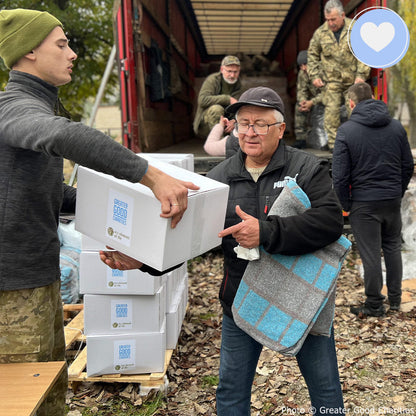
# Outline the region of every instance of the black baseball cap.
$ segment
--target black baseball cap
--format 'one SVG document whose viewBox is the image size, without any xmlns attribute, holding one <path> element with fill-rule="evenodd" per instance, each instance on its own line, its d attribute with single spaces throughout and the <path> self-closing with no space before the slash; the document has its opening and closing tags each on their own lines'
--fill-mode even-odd
<svg viewBox="0 0 416 416">
<path fill-rule="evenodd" d="M 231 105 L 226 108 L 227 114 L 235 114 L 242 106 L 247 105 L 252 105 L 256 106 L 276 109 L 278 111 L 284 116 L 284 105 L 282 100 L 278 94 L 273 90 L 267 87 L 263 87 L 262 86 L 248 89 L 241 95 L 238 102 Z"/>
</svg>

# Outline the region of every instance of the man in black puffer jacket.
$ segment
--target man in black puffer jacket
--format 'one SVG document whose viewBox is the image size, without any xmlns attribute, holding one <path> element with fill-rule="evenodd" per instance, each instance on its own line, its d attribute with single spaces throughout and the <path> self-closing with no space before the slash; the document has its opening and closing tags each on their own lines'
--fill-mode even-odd
<svg viewBox="0 0 416 416">
<path fill-rule="evenodd" d="M 224 310 L 222 332 L 219 385 L 217 389 L 217 416 L 238 416 L 250 414 L 251 388 L 259 356 L 263 346 L 237 326 L 234 322 L 231 307 L 238 287 L 248 263 L 237 256 L 234 250 L 237 246 L 248 249 L 261 245 L 268 253 L 293 255 L 310 253 L 324 247 L 338 239 L 342 232 L 343 224 L 340 205 L 333 190 L 327 162 L 297 149 L 287 147 L 281 141 L 285 129 L 283 104 L 281 99 L 271 88 L 257 87 L 245 91 L 238 102 L 227 108 L 230 113 L 236 113 L 237 127 L 240 148 L 236 154 L 215 167 L 208 176 L 230 186 L 224 231 L 220 233 L 224 255 L 224 274 L 219 297 Z M 330 337 L 309 334 L 296 357 L 310 393 L 312 406 L 316 408 L 319 414 L 343 413 L 343 401 L 338 372 L 333 332 Z M 294 178 L 307 195 L 312 207 L 301 214 L 288 217 L 267 214 L 286 183 L 288 177 Z"/>
<path fill-rule="evenodd" d="M 366 300 L 364 305 L 351 308 L 351 312 L 360 316 L 381 316 L 385 314 L 384 297 L 381 293 L 383 282 L 380 251 L 382 250 L 386 267 L 386 278 L 390 310 L 398 310 L 401 302 L 402 263 L 401 254 L 401 199 L 413 174 L 414 164 L 406 132 L 399 121 L 392 119 L 384 102 L 372 99 L 371 87 L 365 83 L 359 83 L 350 87 L 348 91 L 350 106 L 353 111 L 350 119 L 338 129 L 333 156 L 333 181 L 335 190 L 345 211 L 349 212 L 349 217 L 353 232 L 363 264 Z"/>
</svg>

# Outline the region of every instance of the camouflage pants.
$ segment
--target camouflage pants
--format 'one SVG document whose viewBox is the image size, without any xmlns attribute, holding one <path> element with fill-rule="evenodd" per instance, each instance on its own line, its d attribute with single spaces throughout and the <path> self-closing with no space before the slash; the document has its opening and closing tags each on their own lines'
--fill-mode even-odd
<svg viewBox="0 0 416 416">
<path fill-rule="evenodd" d="M 215 125 L 219 123 L 221 116 L 224 115 L 224 107 L 219 104 L 208 107 L 203 113 L 200 125 L 198 129 L 198 135 L 205 138 L 208 136 L 211 130 Z"/>
<path fill-rule="evenodd" d="M 306 141 L 308 137 L 308 134 L 311 128 L 311 121 L 310 119 L 311 113 L 310 111 L 306 112 L 303 112 L 299 111 L 299 103 L 296 103 L 295 110 L 295 118 L 294 122 L 295 126 L 295 130 L 294 128 L 296 140 L 304 140 Z"/>
<path fill-rule="evenodd" d="M 60 292 L 60 280 L 50 285 L 39 288 L 0 292 L 0 363 L 61 361 L 65 360 L 65 346 L 62 303 Z M 57 416 L 65 414 L 64 409 L 68 384 L 67 371 L 64 370 L 47 397 L 36 413 L 37 416 Z"/>
<path fill-rule="evenodd" d="M 335 141 L 337 130 L 341 123 L 341 106 L 346 103 L 347 115 L 349 116 L 351 111 L 349 107 L 346 92 L 350 85 L 351 84 L 333 83 L 327 83 L 327 84 L 323 93 L 323 102 L 325 106 L 324 123 L 324 128 L 328 137 L 328 145 L 330 149 L 333 149 Z"/>
</svg>

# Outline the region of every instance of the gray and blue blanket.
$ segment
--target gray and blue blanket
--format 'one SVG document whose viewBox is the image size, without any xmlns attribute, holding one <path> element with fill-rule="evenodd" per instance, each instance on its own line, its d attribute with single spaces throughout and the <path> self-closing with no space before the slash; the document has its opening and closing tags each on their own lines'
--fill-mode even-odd
<svg viewBox="0 0 416 416">
<path fill-rule="evenodd" d="M 249 262 L 235 297 L 232 308 L 234 320 L 239 327 L 263 345 L 288 356 L 296 355 L 308 334 L 329 336 L 334 316 L 336 281 L 345 257 L 351 246 L 351 242 L 342 235 L 337 241 L 315 252 L 297 256 L 271 255 L 260 246 L 260 259 Z M 310 208 L 309 198 L 294 180 L 290 179 L 271 208 L 269 215 L 289 216 L 299 214 Z"/>
</svg>

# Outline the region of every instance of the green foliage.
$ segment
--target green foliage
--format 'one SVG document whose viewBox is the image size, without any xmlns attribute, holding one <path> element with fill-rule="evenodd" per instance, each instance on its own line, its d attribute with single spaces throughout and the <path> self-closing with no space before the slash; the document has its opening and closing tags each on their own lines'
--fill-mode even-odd
<svg viewBox="0 0 416 416">
<path fill-rule="evenodd" d="M 406 0 L 398 2 L 397 10 L 400 15 L 406 23 L 409 31 L 410 39 L 411 39 L 408 50 L 405 56 L 398 65 L 399 69 L 407 74 L 407 77 L 409 84 L 407 87 L 416 92 L 416 43 L 411 41 L 416 38 L 416 16 L 415 11 L 416 8 L 413 0 Z"/>
<path fill-rule="evenodd" d="M 200 314 L 199 317 L 200 320 L 209 320 L 218 316 L 217 314 L 213 313 L 207 313 L 203 314 Z"/>
<path fill-rule="evenodd" d="M 388 3 L 388 7 L 397 12 L 403 19 L 408 27 L 410 38 L 410 43 L 407 53 L 399 63 L 388 69 L 389 89 L 389 107 L 394 109 L 398 103 L 406 102 L 409 112 L 410 122 L 408 130 L 408 136 L 411 147 L 416 147 L 416 43 L 413 41 L 416 37 L 416 7 L 413 0 L 392 0 Z"/>
<path fill-rule="evenodd" d="M 90 98 L 95 98 L 114 42 L 112 17 L 113 9 L 113 0 L 100 0 L 94 1 L 86 0 L 1 0 L 0 9 L 24 8 L 47 11 L 56 17 L 63 23 L 64 29 L 70 41 L 70 46 L 78 55 L 72 76 L 72 82 L 66 86 L 60 87 L 60 96 L 65 106 L 75 119 L 80 119 L 83 112 L 84 103 Z M 2 90 L 8 79 L 8 73 L 2 61 L 0 63 L 0 86 Z M 117 74 L 115 72 L 110 79 L 105 92 L 110 95 L 118 84 Z"/>
<path fill-rule="evenodd" d="M 202 377 L 202 387 L 205 388 L 213 387 L 218 385 L 219 383 L 219 377 L 214 375 L 207 375 Z"/>
</svg>

